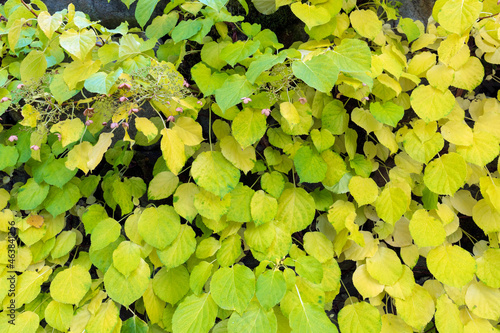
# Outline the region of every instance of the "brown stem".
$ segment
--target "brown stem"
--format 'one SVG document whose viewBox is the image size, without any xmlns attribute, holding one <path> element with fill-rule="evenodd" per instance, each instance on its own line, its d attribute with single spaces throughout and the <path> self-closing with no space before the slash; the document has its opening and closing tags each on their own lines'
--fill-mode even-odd
<svg viewBox="0 0 500 333">
<path fill-rule="evenodd" d="M 492 14 L 487 16 L 481 17 L 477 20 L 482 20 L 488 18 L 494 17 L 500 14 Z"/>
<path fill-rule="evenodd" d="M 21 2 L 37 19 L 38 17 L 38 15 L 34 12 L 32 8 L 26 4 L 24 0 L 21 0 Z"/>
</svg>

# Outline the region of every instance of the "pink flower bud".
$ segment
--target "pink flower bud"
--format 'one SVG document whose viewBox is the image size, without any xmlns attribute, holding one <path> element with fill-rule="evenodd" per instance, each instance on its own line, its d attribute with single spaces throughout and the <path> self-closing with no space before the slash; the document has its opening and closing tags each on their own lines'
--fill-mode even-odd
<svg viewBox="0 0 500 333">
<path fill-rule="evenodd" d="M 203 103 L 200 99 L 199 101 L 198 99 L 197 104 L 202 105 L 203 105 Z"/>
<path fill-rule="evenodd" d="M 94 113 L 94 108 L 88 108 L 84 110 L 83 113 L 84 116 L 92 117 Z"/>
<path fill-rule="evenodd" d="M 252 99 L 248 97 L 244 97 L 240 99 L 242 100 L 244 104 L 247 104 L 252 101 Z"/>
<path fill-rule="evenodd" d="M 367 84 L 363 82 L 362 84 L 363 86 L 367 86 Z"/>
<path fill-rule="evenodd" d="M 90 126 L 93 122 L 92 120 L 87 120 L 85 123 L 86 126 Z"/>
<path fill-rule="evenodd" d="M 22 89 L 25 85 L 21 83 L 17 85 L 17 89 Z"/>
<path fill-rule="evenodd" d="M 371 100 L 368 98 L 370 97 L 364 97 L 363 99 L 367 101 Z"/>
<path fill-rule="evenodd" d="M 271 112 L 271 110 L 269 109 L 262 109 L 261 113 L 266 116 L 269 116 Z"/>
<path fill-rule="evenodd" d="M 120 89 L 125 89 L 129 90 L 131 89 L 131 85 L 127 83 L 122 83 L 117 87 Z"/>
<path fill-rule="evenodd" d="M 300 103 L 303 104 L 307 103 L 307 99 L 304 97 L 300 97 L 299 100 Z"/>
<path fill-rule="evenodd" d="M 167 121 L 170 122 L 174 122 L 175 121 L 175 117 L 171 115 L 172 116 L 167 117 Z"/>
<path fill-rule="evenodd" d="M 126 122 L 124 122 L 121 124 L 123 128 L 128 129 L 129 128 L 129 124 Z"/>
<path fill-rule="evenodd" d="M 168 101 L 165 103 L 168 105 L 170 105 L 170 102 Z"/>
<path fill-rule="evenodd" d="M 123 102 L 128 101 L 128 98 L 124 96 L 121 96 L 119 99 L 120 102 Z"/>
<path fill-rule="evenodd" d="M 11 135 L 8 139 L 8 141 L 13 142 L 18 140 L 18 137 L 15 135 Z"/>
<path fill-rule="evenodd" d="M 183 112 L 183 108 L 181 107 L 177 107 L 176 110 L 177 112 L 182 113 Z"/>
<path fill-rule="evenodd" d="M 135 113 L 139 112 L 139 109 L 137 108 L 133 108 L 132 107 L 131 112 Z"/>
<path fill-rule="evenodd" d="M 58 141 L 61 141 L 62 137 L 60 133 L 56 133 L 57 138 L 58 136 Z"/>
<path fill-rule="evenodd" d="M 0 101 L 2 103 L 12 100 L 8 97 L 3 97 Z"/>
<path fill-rule="evenodd" d="M 111 123 L 110 127 L 113 129 L 118 127 L 119 126 L 118 123 L 114 122 L 112 123 Z"/>
<path fill-rule="evenodd" d="M 33 145 L 30 147 L 31 149 L 36 151 L 40 149 L 40 147 L 36 145 Z"/>
<path fill-rule="evenodd" d="M 107 125 L 107 122 L 102 122 L 102 125 L 105 126 Z"/>
<path fill-rule="evenodd" d="M 183 85 L 183 86 L 188 88 L 190 85 L 186 80 L 184 80 Z"/>
</svg>

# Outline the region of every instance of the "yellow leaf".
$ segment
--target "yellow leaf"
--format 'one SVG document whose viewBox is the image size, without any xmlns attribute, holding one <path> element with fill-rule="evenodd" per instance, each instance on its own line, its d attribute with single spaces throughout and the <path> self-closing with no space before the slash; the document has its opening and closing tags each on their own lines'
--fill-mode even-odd
<svg viewBox="0 0 500 333">
<path fill-rule="evenodd" d="M 435 65 L 436 61 L 436 55 L 430 52 L 426 51 L 427 52 L 422 52 L 414 56 L 410 62 L 408 66 L 407 72 L 411 74 L 415 75 L 419 77 L 424 77 L 426 72 L 433 66 Z"/>
<path fill-rule="evenodd" d="M 384 285 L 380 283 L 372 277 L 368 272 L 366 268 L 366 264 L 361 264 L 363 265 L 358 266 L 353 274 L 352 279 L 354 285 L 358 291 L 364 298 L 375 297 L 384 291 Z"/>
<path fill-rule="evenodd" d="M 395 298 L 396 308 L 400 317 L 408 324 L 418 331 L 423 330 L 427 324 L 433 317 L 435 310 L 435 305 L 433 299 L 426 289 L 419 285 L 415 285 L 411 295 L 404 300 L 399 298 Z"/>
<path fill-rule="evenodd" d="M 395 298 L 406 299 L 406 297 L 411 296 L 415 283 L 414 276 L 412 270 L 407 266 L 403 264 L 403 273 L 399 280 L 394 284 L 390 286 L 385 286 L 385 290 L 391 297 Z"/>
<path fill-rule="evenodd" d="M 300 116 L 296 108 L 292 103 L 288 102 L 284 102 L 280 104 L 280 112 L 282 116 L 283 116 L 290 126 L 291 127 L 292 127 L 300 123 Z"/>
<path fill-rule="evenodd" d="M 426 76 L 428 80 L 430 85 L 442 91 L 445 91 L 452 84 L 454 75 L 454 71 L 450 68 L 443 64 L 437 64 L 430 68 L 427 72 Z"/>
<path fill-rule="evenodd" d="M 203 141 L 202 128 L 200 124 L 193 119 L 189 117 L 180 117 L 175 121 L 175 125 L 172 130 L 177 133 L 177 134 L 184 144 L 188 146 L 195 146 L 199 144 Z"/>
<path fill-rule="evenodd" d="M 470 311 L 474 314 L 482 318 L 497 321 L 500 316 L 500 290 L 497 288 L 491 288 L 479 281 L 473 281 L 468 288 L 465 297 L 465 302 Z"/>
<path fill-rule="evenodd" d="M 381 333 L 412 333 L 413 329 L 408 325 L 398 316 L 391 314 L 385 314 L 383 315 L 382 316 L 382 329 Z"/>
<path fill-rule="evenodd" d="M 60 133 L 61 137 L 61 142 L 63 148 L 70 144 L 80 139 L 84 132 L 85 126 L 79 118 L 75 118 L 62 121 L 53 125 L 50 130 L 51 133 Z"/>
<path fill-rule="evenodd" d="M 164 129 L 160 132 L 163 136 L 161 140 L 161 146 L 162 154 L 170 171 L 176 175 L 181 171 L 187 159 L 185 153 L 184 144 L 178 134 L 171 129 Z"/>
<path fill-rule="evenodd" d="M 27 218 L 26 222 L 30 225 L 36 228 L 40 228 L 43 225 L 44 221 L 44 217 L 39 215 L 31 215 Z"/>
<path fill-rule="evenodd" d="M 472 216 L 475 223 L 487 234 L 500 231 L 500 212 L 490 205 L 486 199 L 482 199 L 475 204 L 472 211 Z"/>
<path fill-rule="evenodd" d="M 446 65 L 450 65 L 450 61 L 464 46 L 465 38 L 460 36 L 457 34 L 450 34 L 441 42 L 438 51 L 439 60 Z"/>
<path fill-rule="evenodd" d="M 94 145 L 89 153 L 88 159 L 87 166 L 90 171 L 94 170 L 101 161 L 104 154 L 112 143 L 112 139 L 115 135 L 112 133 L 102 133 L 99 137 L 99 139 L 95 146 Z"/>
<path fill-rule="evenodd" d="M 473 144 L 473 133 L 471 128 L 466 124 L 462 121 L 449 121 L 441 127 L 441 134 L 445 140 L 456 145 L 469 146 Z"/>
<path fill-rule="evenodd" d="M 451 32 L 461 35 L 465 33 L 479 17 L 479 15 L 483 6 L 482 2 L 478 0 L 451 0 L 445 2 L 437 16 L 437 20 L 443 28 Z"/>
<path fill-rule="evenodd" d="M 63 75 L 64 80 L 68 86 L 68 89 L 71 90 L 75 89 L 76 85 L 80 82 L 85 80 L 98 71 L 101 65 L 100 61 L 87 60 L 87 61 L 76 60 L 69 63 L 64 70 Z"/>
<path fill-rule="evenodd" d="M 355 10 L 350 13 L 350 20 L 353 27 L 360 35 L 369 39 L 373 40 L 382 30 L 382 22 L 378 18 L 376 12 L 369 10 Z"/>
<path fill-rule="evenodd" d="M 158 132 L 158 128 L 147 118 L 141 117 L 137 117 L 135 120 L 135 124 L 138 131 L 142 132 L 147 138 L 149 142 L 157 136 Z"/>
<path fill-rule="evenodd" d="M 499 155 L 500 149 L 499 145 L 499 141 L 496 137 L 492 135 L 487 132 L 473 132 L 473 144 L 469 146 L 457 146 L 456 152 L 461 155 L 465 160 L 467 162 L 483 167 L 492 161 Z"/>
<path fill-rule="evenodd" d="M 480 59 L 476 57 L 469 57 L 466 63 L 457 70 L 455 71 L 452 84 L 453 86 L 458 88 L 463 89 L 470 91 L 474 90 L 476 87 L 480 85 L 483 80 L 484 76 L 484 68 L 482 64 Z"/>
<path fill-rule="evenodd" d="M 354 198 L 358 204 L 358 206 L 362 206 L 368 204 L 370 204 L 374 202 L 378 196 L 378 187 L 374 180 L 370 178 L 364 178 L 360 176 L 355 176 L 350 179 L 348 187 L 351 194 Z"/>
<path fill-rule="evenodd" d="M 62 22 L 62 15 L 59 13 L 57 13 L 52 16 L 47 11 L 43 11 L 38 14 L 38 18 L 37 18 L 40 29 L 44 32 L 46 36 L 50 39 L 55 31 L 58 29 Z"/>
<path fill-rule="evenodd" d="M 68 159 L 65 164 L 66 167 L 71 170 L 78 168 L 84 172 L 85 174 L 88 173 L 89 169 L 87 164 L 89 160 L 89 154 L 92 150 L 92 146 L 90 142 L 86 141 L 74 146 L 68 153 Z"/>
<path fill-rule="evenodd" d="M 24 118 L 20 123 L 21 125 L 26 126 L 33 128 L 37 126 L 37 121 L 41 119 L 41 115 L 40 114 L 31 104 L 25 104 L 22 109 L 21 113 Z"/>
<path fill-rule="evenodd" d="M 231 162 L 234 166 L 241 170 L 246 174 L 254 167 L 256 159 L 255 149 L 252 145 L 244 149 L 243 149 L 239 143 L 235 140 L 233 136 L 225 136 L 220 142 L 221 151 L 225 158 Z"/>
</svg>

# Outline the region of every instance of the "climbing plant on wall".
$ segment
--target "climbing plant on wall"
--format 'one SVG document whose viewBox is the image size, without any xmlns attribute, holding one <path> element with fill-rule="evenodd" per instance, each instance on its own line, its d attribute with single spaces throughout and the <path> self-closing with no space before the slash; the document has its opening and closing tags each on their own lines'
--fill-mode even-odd
<svg viewBox="0 0 500 333">
<path fill-rule="evenodd" d="M 169 1 L 161 16 L 150 17 L 159 1 L 138 0 L 135 13 L 140 28 L 131 28 L 126 22 L 113 29 L 96 23 L 73 6 L 50 14 L 41 0 L 9 0 L 0 6 L 0 171 L 3 183 L 0 193 L 0 331 L 5 332 L 291 332 L 497 332 L 500 315 L 500 150 L 500 95 L 482 94 L 481 88 L 500 80 L 495 74 L 500 60 L 500 6 L 493 0 L 438 0 L 428 24 L 397 16 L 397 10 L 385 1 L 357 4 L 355 0 L 255 1 L 252 5 L 265 15 L 285 6 L 304 24 L 307 38 L 285 46 L 274 31 L 248 21 L 249 4 L 242 0 L 228 8 L 228 0 Z"/>
</svg>

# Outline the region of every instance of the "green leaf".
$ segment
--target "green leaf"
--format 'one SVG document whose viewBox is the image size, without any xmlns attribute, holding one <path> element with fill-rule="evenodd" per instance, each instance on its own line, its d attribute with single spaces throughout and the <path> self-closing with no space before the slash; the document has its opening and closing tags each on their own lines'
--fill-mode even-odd
<svg viewBox="0 0 500 333">
<path fill-rule="evenodd" d="M 439 332 L 446 333 L 464 333 L 464 326 L 460 318 L 460 311 L 455 303 L 452 302 L 446 294 L 442 294 L 437 300 L 435 318 L 435 322 L 436 328 Z"/>
<path fill-rule="evenodd" d="M 68 158 L 61 158 L 59 159 L 55 159 L 48 163 L 45 167 L 43 171 L 43 180 L 48 184 L 56 186 L 61 188 L 75 176 L 78 170 L 76 169 L 70 170 L 64 166 Z"/>
<path fill-rule="evenodd" d="M 215 90 L 220 88 L 228 77 L 227 73 L 216 73 L 212 74 L 212 70 L 203 63 L 201 61 L 191 68 L 191 74 L 198 87 L 205 96 L 208 96 L 213 94 Z"/>
<path fill-rule="evenodd" d="M 284 189 L 285 181 L 281 173 L 276 171 L 273 171 L 269 173 L 264 173 L 261 178 L 261 188 L 274 197 L 278 199 Z"/>
<path fill-rule="evenodd" d="M 253 223 L 249 223 L 246 225 L 246 229 L 244 233 L 245 240 L 249 247 L 254 251 L 265 252 L 272 244 L 275 239 L 276 233 L 275 227 L 273 221 L 259 226 L 257 226 Z"/>
<path fill-rule="evenodd" d="M 0 144 L 0 156 L 3 156 L 0 160 L 0 170 L 4 170 L 5 168 L 15 166 L 16 163 L 19 157 L 19 153 L 17 150 L 15 146 L 5 146 L 2 144 Z"/>
<path fill-rule="evenodd" d="M 86 58 L 87 54 L 92 50 L 95 45 L 96 41 L 96 36 L 93 30 L 84 29 L 77 31 L 73 29 L 69 29 L 64 31 L 59 37 L 60 45 L 69 53 L 78 59 L 82 61 Z"/>
<path fill-rule="evenodd" d="M 407 37 L 409 43 L 410 43 L 420 37 L 420 31 L 416 23 L 410 18 L 400 18 L 399 21 L 399 26 L 403 31 Z"/>
<path fill-rule="evenodd" d="M 298 275 L 302 277 L 315 284 L 321 283 L 323 276 L 323 269 L 321 264 L 318 260 L 311 256 L 302 256 L 295 261 L 295 269 Z"/>
<path fill-rule="evenodd" d="M 252 301 L 246 311 L 240 316 L 237 312 L 233 312 L 228 323 L 228 332 L 248 333 L 269 332 L 276 332 L 277 328 L 277 321 L 275 313 L 272 309 L 265 310 L 257 301 Z"/>
<path fill-rule="evenodd" d="M 112 196 L 116 203 L 120 206 L 122 215 L 130 213 L 134 209 L 134 205 L 132 201 L 132 197 L 131 188 L 129 183 L 126 178 L 122 183 L 121 178 L 117 178 L 113 183 L 113 187 Z"/>
<path fill-rule="evenodd" d="M 328 168 L 327 164 L 323 159 L 318 153 L 317 151 L 312 149 L 308 146 L 302 146 L 295 154 L 294 159 L 294 163 L 301 182 L 315 183 L 320 182 L 325 178 Z"/>
<path fill-rule="evenodd" d="M 366 178 L 359 176 L 355 176 L 350 179 L 348 187 L 351 195 L 352 195 L 358 204 L 358 206 L 361 206 L 373 203 L 377 199 L 378 195 L 378 186 L 372 178 Z"/>
<path fill-rule="evenodd" d="M 115 241 L 120 235 L 121 229 L 121 225 L 115 220 L 111 218 L 106 218 L 98 223 L 92 230 L 91 239 L 91 246 L 93 250 L 99 250 L 104 248 Z"/>
<path fill-rule="evenodd" d="M 477 270 L 476 274 L 479 279 L 486 285 L 492 288 L 500 288 L 500 249 L 489 248 L 478 258 L 476 260 L 477 266 Z"/>
<path fill-rule="evenodd" d="M 469 252 L 458 246 L 447 245 L 444 245 L 433 248 L 429 252 L 426 259 L 427 265 L 429 270 L 436 279 L 444 284 L 457 288 L 460 288 L 464 286 L 472 280 L 476 271 L 476 262 Z"/>
<path fill-rule="evenodd" d="M 179 233 L 176 239 L 171 244 L 161 251 L 157 250 L 157 254 L 159 259 L 167 268 L 171 268 L 176 267 L 182 264 L 188 260 L 191 255 L 195 252 L 197 244 L 195 238 L 196 234 L 190 226 L 186 224 L 182 224 Z"/>
<path fill-rule="evenodd" d="M 339 68 L 336 61 L 332 57 L 331 53 L 317 55 L 307 61 L 294 61 L 292 64 L 292 69 L 295 76 L 303 81 L 310 86 L 324 93 L 329 93 L 332 89 L 338 78 Z"/>
<path fill-rule="evenodd" d="M 134 271 L 138 268 L 141 263 L 141 248 L 136 244 L 132 242 L 128 241 L 123 241 L 113 252 L 113 265 L 120 274 L 127 277 Z"/>
<path fill-rule="evenodd" d="M 404 299 L 396 298 L 395 299 L 396 308 L 400 317 L 408 324 L 418 331 L 423 330 L 427 324 L 433 317 L 435 310 L 434 300 L 426 289 L 419 285 L 415 285 L 412 292 L 412 295 Z"/>
<path fill-rule="evenodd" d="M 283 51 L 277 55 L 265 54 L 254 57 L 255 60 L 252 62 L 248 68 L 246 75 L 247 78 L 250 83 L 254 83 L 258 76 L 275 65 L 282 62 L 286 59 L 286 55 Z"/>
<path fill-rule="evenodd" d="M 159 0 L 138 0 L 136 7 L 135 13 L 135 17 L 140 26 L 143 28 L 149 20 Z"/>
<path fill-rule="evenodd" d="M 259 110 L 247 108 L 242 111 L 236 116 L 233 121 L 231 127 L 234 138 L 236 139 L 243 149 L 253 144 L 262 138 L 266 131 L 266 116 L 262 114 Z"/>
<path fill-rule="evenodd" d="M 307 232 L 304 236 L 304 248 L 308 254 L 312 256 L 316 259 L 321 263 L 324 263 L 329 260 L 333 258 L 333 244 L 323 233 L 319 232 Z"/>
<path fill-rule="evenodd" d="M 117 71 L 113 71 L 108 74 L 101 72 L 96 73 L 92 75 L 85 80 L 84 86 L 88 91 L 101 94 L 108 94 L 118 78 L 122 73 L 122 69 L 118 69 Z"/>
<path fill-rule="evenodd" d="M 74 90 L 70 90 L 63 77 L 63 74 L 58 74 L 53 77 L 49 87 L 50 87 L 50 91 L 58 103 L 62 103 L 69 99 L 75 95 L 80 91 L 76 89 Z"/>
<path fill-rule="evenodd" d="M 86 333 L 112 333 L 118 324 L 119 318 L 119 310 L 114 301 L 110 299 L 105 303 L 101 304 L 101 305 L 98 309 L 96 314 L 92 315 L 85 328 Z"/>
<path fill-rule="evenodd" d="M 273 307 L 279 303 L 283 298 L 286 292 L 286 283 L 282 272 L 278 270 L 267 270 L 259 276 L 257 280 L 256 287 L 256 296 L 260 303 L 265 309 L 269 309 Z"/>
<path fill-rule="evenodd" d="M 266 223 L 272 220 L 276 216 L 278 205 L 277 200 L 273 197 L 267 194 L 264 191 L 260 190 L 256 191 L 252 197 L 251 204 L 251 210 L 252 218 L 256 226 Z"/>
<path fill-rule="evenodd" d="M 215 98 L 218 105 L 223 113 L 232 106 L 236 105 L 241 102 L 242 98 L 248 97 L 252 94 L 255 89 L 253 85 L 247 80 L 245 76 L 234 74 L 229 77 L 219 89 L 215 90 Z"/>
<path fill-rule="evenodd" d="M 201 187 L 217 195 L 222 198 L 224 196 L 235 188 L 239 181 L 240 175 L 240 171 L 233 166 L 230 162 L 225 159 L 222 153 L 214 151 L 200 153 L 192 164 L 191 173 L 196 183 Z"/>
<path fill-rule="evenodd" d="M 137 316 L 133 316 L 123 322 L 121 329 L 121 333 L 147 333 L 149 328 L 147 324 Z"/>
<path fill-rule="evenodd" d="M 424 180 L 425 185 L 432 191 L 438 194 L 447 195 L 453 195 L 465 182 L 467 174 L 467 167 L 463 158 L 456 153 L 448 153 L 430 162 L 425 169 Z"/>
<path fill-rule="evenodd" d="M 389 126 L 396 127 L 399 121 L 403 118 L 404 114 L 404 109 L 402 106 L 395 104 L 391 102 L 386 102 L 382 104 L 380 102 L 370 103 L 370 111 L 375 118 L 380 122 Z"/>
<path fill-rule="evenodd" d="M 17 196 L 17 202 L 19 209 L 24 210 L 33 210 L 37 207 L 44 201 L 47 196 L 49 192 L 50 186 L 44 183 L 40 184 L 36 183 L 33 178 L 29 178 L 26 183 L 26 184 L 20 187 Z"/>
<path fill-rule="evenodd" d="M 174 208 L 177 213 L 188 221 L 192 222 L 198 213 L 198 212 L 194 205 L 194 201 L 195 195 L 200 191 L 197 185 L 193 183 L 182 183 L 177 189 L 174 194 L 173 199 L 173 204 Z"/>
<path fill-rule="evenodd" d="M 179 182 L 179 178 L 171 172 L 167 171 L 163 171 L 165 172 L 161 172 L 154 176 L 148 187 L 148 198 L 151 200 L 157 200 L 164 199 L 169 197 L 173 194 L 176 189 Z"/>
<path fill-rule="evenodd" d="M 315 213 L 315 206 L 314 199 L 302 188 L 289 188 L 284 190 L 278 200 L 278 211 L 275 218 L 279 224 L 284 226 L 286 230 L 292 233 L 305 229 L 313 220 Z"/>
<path fill-rule="evenodd" d="M 59 258 L 69 253 L 73 249 L 76 244 L 76 239 L 77 235 L 75 231 L 71 230 L 72 231 L 63 231 L 57 236 L 55 244 L 51 252 L 51 257 L 55 259 Z"/>
<path fill-rule="evenodd" d="M 452 93 L 447 89 L 443 92 L 431 86 L 425 85 L 421 85 L 414 89 L 410 98 L 411 105 L 418 116 L 426 122 L 436 121 L 446 116 L 451 112 L 455 105 L 455 99 Z"/>
<path fill-rule="evenodd" d="M 176 239 L 179 233 L 181 227 L 180 222 L 180 218 L 172 207 L 167 205 L 162 205 L 157 207 L 151 207 L 147 208 L 142 212 L 138 222 L 138 231 L 141 236 L 147 243 L 160 250 L 164 249 Z"/>
<path fill-rule="evenodd" d="M 237 63 L 247 58 L 255 53 L 259 49 L 260 43 L 259 41 L 245 40 L 247 41 L 238 41 L 234 43 L 227 45 L 221 52 L 219 56 L 222 60 L 226 61 L 229 65 L 233 66 Z"/>
<path fill-rule="evenodd" d="M 289 319 L 290 326 L 294 332 L 313 333 L 325 333 L 323 332 L 339 333 L 336 327 L 327 316 L 323 308 L 316 304 L 306 303 L 301 303 L 290 312 Z"/>
<path fill-rule="evenodd" d="M 108 217 L 108 216 L 104 207 L 98 204 L 94 204 L 89 206 L 81 218 L 84 225 L 86 234 L 91 234 L 96 225 L 100 222 Z"/>
<path fill-rule="evenodd" d="M 383 247 L 379 247 L 377 251 L 373 256 L 366 259 L 366 267 L 370 275 L 380 283 L 386 285 L 392 285 L 397 282 L 403 273 L 403 266 L 399 258 L 396 253 L 392 250 L 388 248 Z"/>
<path fill-rule="evenodd" d="M 212 8 L 218 12 L 220 12 L 223 7 L 227 4 L 228 0 L 202 0 L 200 2 Z"/>
<path fill-rule="evenodd" d="M 304 3 L 298 2 L 294 2 L 290 7 L 293 13 L 302 21 L 306 24 L 309 29 L 327 23 L 331 18 L 329 11 L 326 8 L 313 5 L 309 5 Z"/>
<path fill-rule="evenodd" d="M 227 218 L 232 221 L 244 223 L 244 222 L 251 221 L 251 200 L 255 191 L 240 182 L 231 193 L 231 205 L 227 214 Z"/>
<path fill-rule="evenodd" d="M 66 331 L 69 329 L 73 316 L 73 306 L 69 304 L 62 303 L 52 300 L 45 309 L 44 313 L 46 322 L 51 326 L 61 331 Z"/>
<path fill-rule="evenodd" d="M 202 29 L 202 22 L 199 20 L 186 20 L 180 22 L 172 31 L 171 35 L 174 42 L 175 43 L 188 39 L 193 36 Z M 156 2 L 158 0 L 152 0 Z"/>
<path fill-rule="evenodd" d="M 400 188 L 396 187 L 386 188 L 382 191 L 377 200 L 375 204 L 376 210 L 379 217 L 386 222 L 394 225 L 401 217 L 406 211 L 408 206 L 408 197 L 404 191 Z"/>
<path fill-rule="evenodd" d="M 111 299 L 120 304 L 127 306 L 133 303 L 143 295 L 149 284 L 150 269 L 148 265 L 144 260 L 140 259 L 139 266 L 127 276 L 125 276 L 116 269 L 114 265 L 111 265 L 104 275 L 104 285 L 107 293 Z"/>
<path fill-rule="evenodd" d="M 199 296 L 193 295 L 186 297 L 179 305 L 175 311 L 172 320 L 172 325 L 173 331 L 180 333 L 203 332 L 208 332 L 214 325 L 218 311 L 218 307 L 212 298 L 212 294 L 205 293 Z"/>
<path fill-rule="evenodd" d="M 154 292 L 160 299 L 173 305 L 179 302 L 186 294 L 190 290 L 189 281 L 189 274 L 185 266 L 180 266 L 170 269 L 162 268 L 157 272 L 153 279 L 153 288 Z"/>
<path fill-rule="evenodd" d="M 78 201 L 81 197 L 79 187 L 71 183 L 66 183 L 62 188 L 58 188 L 53 186 L 51 187 L 48 195 L 44 202 L 45 208 L 51 215 L 55 217 L 60 214 L 70 210 L 71 208 L 75 206 Z"/>
<path fill-rule="evenodd" d="M 233 234 L 221 242 L 221 246 L 217 253 L 216 257 L 221 267 L 227 267 L 233 265 L 240 256 L 241 256 L 242 252 L 241 244 L 242 244 L 240 235 L 236 234 Z"/>
<path fill-rule="evenodd" d="M 357 302 L 359 303 L 349 304 L 344 306 L 339 313 L 338 317 L 339 325 L 342 333 L 380 332 L 382 328 L 382 323 L 381 316 L 377 308 L 366 302 Z"/>
<path fill-rule="evenodd" d="M 231 202 L 231 196 L 229 193 L 222 198 L 220 198 L 216 195 L 203 189 L 195 195 L 194 200 L 194 207 L 198 210 L 199 214 L 209 219 L 218 221 L 223 215 L 227 213 Z"/>
<path fill-rule="evenodd" d="M 347 128 L 349 120 L 349 115 L 347 114 L 342 102 L 339 100 L 334 100 L 326 104 L 322 112 L 321 119 L 323 128 L 328 130 L 334 135 L 340 135 L 344 133 Z"/>
<path fill-rule="evenodd" d="M 205 284 L 212 273 L 213 264 L 209 263 L 205 261 L 201 261 L 195 266 L 191 272 L 190 277 L 190 287 L 193 292 L 197 295 L 201 294 L 205 285 Z"/>
<path fill-rule="evenodd" d="M 232 268 L 224 267 L 215 272 L 210 283 L 210 289 L 215 302 L 218 305 L 223 309 L 228 310 L 235 310 L 239 313 L 243 313 L 249 304 L 250 300 L 254 297 L 255 291 L 255 277 L 253 272 L 247 267 L 240 265 L 234 265 Z"/>
<path fill-rule="evenodd" d="M 335 47 L 332 53 L 332 57 L 334 62 L 340 71 L 347 72 L 363 72 L 370 71 L 371 65 L 371 52 L 366 42 L 358 39 L 350 39 L 346 38 L 341 41 L 340 45 Z"/>
<path fill-rule="evenodd" d="M 310 134 L 314 145 L 317 151 L 320 153 L 325 150 L 329 148 L 333 145 L 335 141 L 335 137 L 331 134 L 331 132 L 323 128 L 321 130 L 315 129 L 312 130 Z"/>
<path fill-rule="evenodd" d="M 59 272 L 52 281 L 50 285 L 50 294 L 53 299 L 59 302 L 69 304 L 78 304 L 90 288 L 92 282 L 90 274 L 87 269 L 79 265 L 75 265 L 71 267 Z"/>
<path fill-rule="evenodd" d="M 409 230 L 411 235 L 414 240 L 415 244 L 420 247 L 437 246 L 443 243 L 446 237 L 446 233 L 443 225 L 441 221 L 431 216 L 427 211 L 423 209 L 418 209 L 413 215 L 410 222 L 409 226 Z"/>
<path fill-rule="evenodd" d="M 171 12 L 167 14 L 155 17 L 150 25 L 146 29 L 146 36 L 150 39 L 157 39 L 161 38 L 170 32 L 174 28 L 177 23 L 179 16 L 178 12 Z"/>
<path fill-rule="evenodd" d="M 443 28 L 451 32 L 461 35 L 465 33 L 479 17 L 483 4 L 477 0 L 449 0 L 451 1 L 446 1 L 437 14 L 437 20 Z"/>
<path fill-rule="evenodd" d="M 243 149 L 233 136 L 227 135 L 220 140 L 221 151 L 224 157 L 229 161 L 236 167 L 241 170 L 246 174 L 254 168 L 256 159 L 255 148 L 252 146 L 248 146 L 247 148 Z"/>
<path fill-rule="evenodd" d="M 40 51 L 36 50 L 31 50 L 21 63 L 20 71 L 21 75 L 21 80 L 26 83 L 30 83 L 30 82 L 39 80 L 44 76 L 47 68 L 47 62 L 44 53 Z"/>
</svg>

